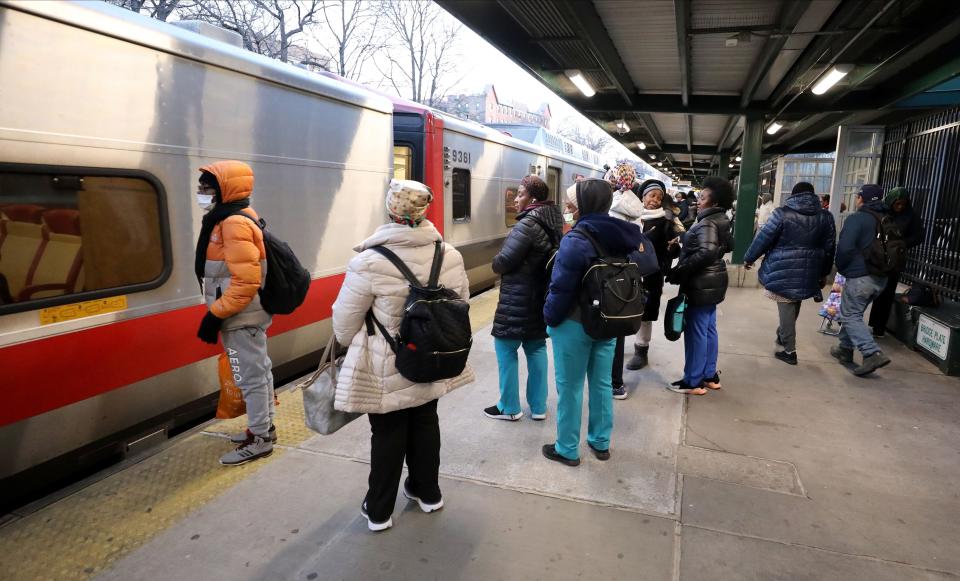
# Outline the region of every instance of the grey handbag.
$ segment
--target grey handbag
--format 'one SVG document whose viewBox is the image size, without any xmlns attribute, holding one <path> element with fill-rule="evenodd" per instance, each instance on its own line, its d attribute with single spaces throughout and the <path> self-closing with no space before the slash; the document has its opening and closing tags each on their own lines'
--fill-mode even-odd
<svg viewBox="0 0 960 581">
<path fill-rule="evenodd" d="M 331 434 L 363 414 L 343 412 L 334 408 L 335 393 L 338 373 L 342 364 L 342 358 L 336 358 L 337 344 L 335 338 L 332 334 L 324 352 L 319 367 L 312 377 L 300 385 L 303 392 L 304 415 L 306 426 L 313 431 L 323 435 Z"/>
</svg>

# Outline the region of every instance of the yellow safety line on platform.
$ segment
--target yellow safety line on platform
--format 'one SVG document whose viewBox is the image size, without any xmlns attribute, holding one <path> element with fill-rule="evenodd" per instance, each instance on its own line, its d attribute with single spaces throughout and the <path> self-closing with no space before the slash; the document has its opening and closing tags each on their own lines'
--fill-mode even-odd
<svg viewBox="0 0 960 581">
<path fill-rule="evenodd" d="M 270 458 L 238 467 L 223 467 L 218 462 L 218 457 L 230 449 L 230 443 L 221 438 L 211 436 L 241 431 L 245 426 L 246 416 L 212 423 L 200 434 L 194 434 L 142 461 L 92 484 L 29 515 L 0 527 L 0 579 L 23 580 L 86 580 L 107 569 L 115 562 L 254 473 L 284 452 L 283 446 L 295 447 L 313 435 L 304 424 L 301 389 L 290 389 L 279 394 L 280 403 L 275 419 L 280 445 Z M 471 299 L 471 321 L 474 332 L 492 322 L 499 293 L 494 289 Z"/>
</svg>

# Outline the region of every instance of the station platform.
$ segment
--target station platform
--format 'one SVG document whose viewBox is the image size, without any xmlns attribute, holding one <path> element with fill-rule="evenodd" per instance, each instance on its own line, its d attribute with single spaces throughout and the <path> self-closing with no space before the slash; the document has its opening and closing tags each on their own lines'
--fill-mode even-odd
<svg viewBox="0 0 960 581">
<path fill-rule="evenodd" d="M 625 373 L 630 399 L 616 402 L 611 461 L 600 463 L 584 450 L 580 467 L 572 468 L 544 460 L 539 448 L 555 438 L 555 394 L 551 385 L 549 420 L 511 423 L 486 419 L 481 410 L 497 400 L 497 371 L 490 330 L 496 290 L 473 299 L 475 346 L 471 359 L 478 381 L 440 400 L 443 511 L 426 515 L 400 495 L 391 530 L 371 534 L 359 512 L 368 472 L 369 424 L 363 417 L 332 436 L 315 436 L 304 427 L 299 389 L 283 390 L 278 415 L 279 444 L 271 458 L 236 468 L 220 467 L 216 458 L 230 447 L 223 435 L 242 429 L 244 418 L 207 424 L 161 447 L 5 517 L 0 528 L 0 579 L 205 580 L 533 579 L 758 580 L 936 580 L 960 578 L 960 446 L 960 383 L 889 336 L 880 342 L 894 363 L 867 378 L 856 378 L 827 353 L 837 339 L 820 334 L 815 303 L 805 303 L 798 324 L 799 367 L 773 359 L 776 306 L 753 288 L 731 288 L 718 313 L 723 389 L 700 397 L 669 393 L 663 386 L 681 376 L 683 342 L 667 342 L 657 327 L 647 370 Z"/>
</svg>

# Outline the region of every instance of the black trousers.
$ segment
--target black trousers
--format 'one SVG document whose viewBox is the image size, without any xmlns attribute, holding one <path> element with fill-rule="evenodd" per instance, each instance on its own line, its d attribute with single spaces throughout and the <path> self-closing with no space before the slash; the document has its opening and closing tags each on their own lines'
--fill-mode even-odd
<svg viewBox="0 0 960 581">
<path fill-rule="evenodd" d="M 872 304 L 869 319 L 869 326 L 876 332 L 885 331 L 889 317 L 895 298 L 896 289 L 899 281 L 899 272 L 895 272 L 890 274 L 887 279 L 887 285 L 881 293 Z"/>
<path fill-rule="evenodd" d="M 613 387 L 621 387 L 624 385 L 623 378 L 625 341 L 625 337 L 617 337 L 612 370 L 612 383 Z"/>
<path fill-rule="evenodd" d="M 371 445 L 371 464 L 366 499 L 368 515 L 375 522 L 385 522 L 392 514 L 398 492 L 404 459 L 408 465 L 411 492 L 427 503 L 436 503 L 442 498 L 438 482 L 439 467 L 440 435 L 437 412 L 437 399 L 419 406 L 383 414 L 368 414 L 372 430 Z"/>
</svg>

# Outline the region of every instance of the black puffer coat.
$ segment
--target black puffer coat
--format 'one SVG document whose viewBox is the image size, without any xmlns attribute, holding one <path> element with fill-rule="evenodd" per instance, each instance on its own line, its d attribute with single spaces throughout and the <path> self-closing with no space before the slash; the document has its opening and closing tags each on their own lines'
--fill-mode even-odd
<svg viewBox="0 0 960 581">
<path fill-rule="evenodd" d="M 730 235 L 730 222 L 722 208 L 713 207 L 699 212 L 695 223 L 683 238 L 683 246 L 677 266 L 670 273 L 667 281 L 680 284 L 680 292 L 686 295 L 689 304 L 693 306 L 702 306 L 720 304 L 724 299 L 728 284 L 727 271 L 723 256 L 732 246 Z"/>
<path fill-rule="evenodd" d="M 552 203 L 538 205 L 517 215 L 518 222 L 508 235 L 499 253 L 494 257 L 492 265 L 494 272 L 502 276 L 499 299 L 494 319 L 492 335 L 496 337 L 525 340 L 530 339 L 542 339 L 547 337 L 543 314 L 546 291 L 549 284 L 545 267 L 549 252 L 553 246 L 549 235 L 537 221 L 553 230 L 554 240 L 558 243 L 562 235 L 563 217 L 559 208 Z"/>
</svg>

